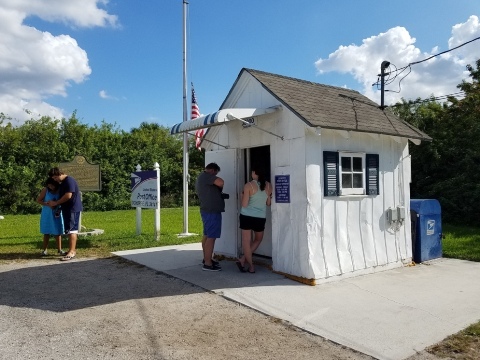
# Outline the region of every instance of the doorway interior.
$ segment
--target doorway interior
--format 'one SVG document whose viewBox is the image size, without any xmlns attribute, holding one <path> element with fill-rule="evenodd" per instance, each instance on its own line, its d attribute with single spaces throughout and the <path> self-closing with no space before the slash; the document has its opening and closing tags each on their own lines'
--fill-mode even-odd
<svg viewBox="0 0 480 360">
<path fill-rule="evenodd" d="M 271 183 L 271 167 L 270 148 L 269 144 L 264 146 L 255 147 L 244 149 L 243 160 L 244 158 L 244 172 L 244 183 L 251 181 L 251 169 L 253 164 L 257 164 L 265 169 L 266 176 L 266 180 Z M 272 259 L 272 236 L 271 213 L 270 209 L 267 206 L 267 218 L 264 235 L 262 242 L 253 255 L 267 259 Z M 241 235 L 238 237 L 240 240 L 239 246 L 241 247 Z"/>
</svg>

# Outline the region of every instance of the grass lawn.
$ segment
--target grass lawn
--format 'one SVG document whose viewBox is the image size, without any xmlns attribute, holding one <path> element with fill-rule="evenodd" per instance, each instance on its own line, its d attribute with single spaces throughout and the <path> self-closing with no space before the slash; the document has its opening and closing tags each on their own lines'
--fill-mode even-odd
<svg viewBox="0 0 480 360">
<path fill-rule="evenodd" d="M 444 225 L 443 230 L 444 238 L 442 242 L 443 250 L 443 255 L 444 257 L 461 259 L 480 262 L 480 228 L 449 225 Z"/>
<path fill-rule="evenodd" d="M 193 243 L 201 241 L 202 225 L 198 207 L 190 207 L 188 214 L 188 232 L 198 234 L 193 236 L 185 237 L 176 236 L 183 231 L 183 208 L 171 208 L 161 209 L 160 218 L 160 238 L 158 242 L 154 237 L 154 210 L 142 209 L 142 231 L 141 235 L 136 235 L 136 210 L 111 211 L 107 212 L 82 212 L 82 225 L 88 229 L 104 229 L 104 234 L 93 236 L 80 236 L 77 243 L 77 251 L 80 257 L 108 257 L 114 251 Z M 41 250 L 43 236 L 39 231 L 39 225 L 40 215 L 6 215 L 4 220 L 0 220 L 0 260 L 14 260 L 38 258 Z M 49 246 L 51 252 L 55 251 L 55 242 L 52 237 Z M 68 249 L 68 240 L 65 236 L 62 242 L 63 249 Z"/>
<path fill-rule="evenodd" d="M 103 234 L 95 236 L 79 236 L 77 247 L 80 256 L 85 257 L 93 256 L 100 257 L 110 256 L 110 253 L 115 251 L 192 243 L 201 241 L 202 225 L 198 207 L 190 207 L 188 214 L 188 232 L 198 234 L 184 238 L 176 236 L 183 231 L 183 208 L 169 208 L 161 209 L 160 222 L 160 238 L 158 242 L 154 237 L 154 210 L 142 209 L 142 231 L 141 235 L 136 235 L 136 209 L 118 211 L 98 212 L 82 212 L 82 225 L 88 229 L 99 229 L 104 230 Z M 0 260 L 11 260 L 37 258 L 42 245 L 42 236 L 39 232 L 39 226 L 40 214 L 36 215 L 6 215 L 4 220 L 0 220 Z M 480 261 L 480 228 L 462 226 L 444 225 L 443 230 L 444 238 L 442 243 L 444 257 L 455 258 L 474 261 Z M 64 237 L 63 244 L 64 249 L 68 248 L 68 239 Z M 55 244 L 52 238 L 48 247 L 54 250 Z"/>
</svg>

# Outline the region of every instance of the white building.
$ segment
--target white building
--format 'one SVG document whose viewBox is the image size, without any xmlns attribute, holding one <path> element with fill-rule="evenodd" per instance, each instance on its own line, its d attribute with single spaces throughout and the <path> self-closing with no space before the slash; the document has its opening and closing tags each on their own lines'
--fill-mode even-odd
<svg viewBox="0 0 480 360">
<path fill-rule="evenodd" d="M 230 193 L 223 219 L 222 237 L 216 241 L 215 253 L 235 258 L 241 254 L 241 236 L 238 226 L 238 214 L 243 186 L 249 179 L 251 163 L 260 161 L 265 167 L 274 189 L 274 196 L 268 216 L 264 239 L 256 254 L 271 257 L 273 270 L 311 284 L 403 265 L 411 261 L 412 255 L 409 209 L 410 158 L 408 140 L 418 145 L 422 140 L 431 140 L 426 134 L 399 119 L 388 110 L 381 110 L 378 105 L 356 91 L 324 85 L 249 69 L 242 69 L 218 112 L 176 125 L 171 130 L 172 134 L 208 127 L 202 146 L 206 151 L 206 163 L 215 162 L 221 167 L 220 175 L 225 181 L 224 192 Z"/>
</svg>

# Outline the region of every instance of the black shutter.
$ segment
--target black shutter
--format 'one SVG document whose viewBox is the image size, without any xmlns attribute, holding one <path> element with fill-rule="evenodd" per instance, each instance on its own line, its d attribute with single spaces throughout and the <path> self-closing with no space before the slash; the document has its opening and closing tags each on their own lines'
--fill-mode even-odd
<svg viewBox="0 0 480 360">
<path fill-rule="evenodd" d="M 339 156 L 338 152 L 323 151 L 324 173 L 324 196 L 339 196 Z"/>
<path fill-rule="evenodd" d="M 379 154 L 366 154 L 366 195 L 379 195 Z"/>
</svg>

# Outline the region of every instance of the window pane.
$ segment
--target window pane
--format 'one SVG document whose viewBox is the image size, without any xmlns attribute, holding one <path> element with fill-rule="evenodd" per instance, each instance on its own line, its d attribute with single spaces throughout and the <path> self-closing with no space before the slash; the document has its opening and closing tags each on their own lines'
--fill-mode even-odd
<svg viewBox="0 0 480 360">
<path fill-rule="evenodd" d="M 351 171 L 351 158 L 349 157 L 342 157 L 341 159 L 341 163 L 342 171 Z"/>
<path fill-rule="evenodd" d="M 353 187 L 356 188 L 363 188 L 363 180 L 362 182 L 363 177 L 362 174 L 353 174 Z"/>
<path fill-rule="evenodd" d="M 351 174 L 342 174 L 342 188 L 352 188 L 352 178 Z"/>
<path fill-rule="evenodd" d="M 357 171 L 361 172 L 362 170 L 362 158 L 360 157 L 354 157 L 353 160 L 353 171 Z"/>
</svg>

